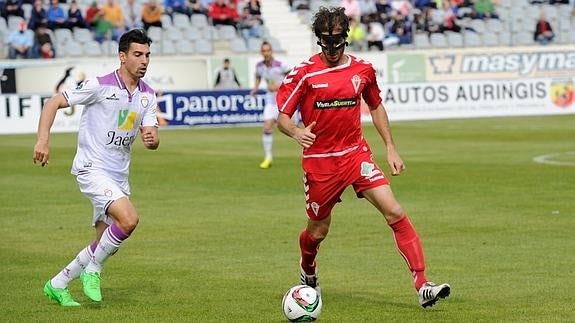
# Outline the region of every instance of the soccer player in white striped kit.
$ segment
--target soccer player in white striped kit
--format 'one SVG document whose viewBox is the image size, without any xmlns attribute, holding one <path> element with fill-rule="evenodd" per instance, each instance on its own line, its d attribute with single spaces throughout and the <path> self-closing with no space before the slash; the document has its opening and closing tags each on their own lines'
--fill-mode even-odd
<svg viewBox="0 0 575 323">
<path fill-rule="evenodd" d="M 262 143 L 264 150 L 264 159 L 259 166 L 262 169 L 267 169 L 272 166 L 273 156 L 273 127 L 276 122 L 278 115 L 278 110 L 276 100 L 276 93 L 284 77 L 290 70 L 286 63 L 278 60 L 273 56 L 273 50 L 270 42 L 264 41 L 261 45 L 261 54 L 263 59 L 256 64 L 255 83 L 250 95 L 255 96 L 262 80 L 266 83 L 266 102 L 264 107 L 263 116 L 264 122 L 263 126 Z"/>
<path fill-rule="evenodd" d="M 139 133 L 145 147 L 154 151 L 159 145 L 158 122 L 156 116 L 157 101 L 154 90 L 142 80 L 147 70 L 150 60 L 150 48 L 151 40 L 143 29 L 134 29 L 123 34 L 119 41 L 119 52 L 120 68 L 106 75 L 88 79 L 73 89 L 67 89 L 48 100 L 42 110 L 37 133 L 37 142 L 34 147 L 33 160 L 43 166 L 49 165 L 49 134 L 58 109 L 76 105 L 84 105 L 80 120 L 77 149 L 71 171 L 75 175 L 81 192 L 92 202 L 93 208 L 92 224 L 96 230 L 96 238 L 82 249 L 72 261 L 44 285 L 44 294 L 64 306 L 79 306 L 80 304 L 73 299 L 67 287 L 72 280 L 81 277 L 84 293 L 92 300 L 98 302 L 102 300 L 101 289 L 101 273 L 104 262 L 114 254 L 135 229 L 139 220 L 138 213 L 130 200 L 129 170 L 132 147 Z"/>
</svg>

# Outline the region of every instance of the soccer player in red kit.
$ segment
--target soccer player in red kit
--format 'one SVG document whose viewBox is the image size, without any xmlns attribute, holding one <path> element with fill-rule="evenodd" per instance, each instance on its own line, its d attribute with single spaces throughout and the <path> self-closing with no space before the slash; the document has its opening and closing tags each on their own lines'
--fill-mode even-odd
<svg viewBox="0 0 575 323">
<path fill-rule="evenodd" d="M 393 232 L 397 247 L 412 273 L 420 304 L 425 308 L 450 295 L 450 286 L 446 284 L 434 284 L 426 279 L 424 255 L 419 236 L 391 190 L 388 179 L 373 159 L 371 149 L 362 135 L 360 106 L 362 97 L 369 107 L 374 126 L 387 147 L 387 159 L 392 175 L 399 175 L 406 167 L 397 151 L 391 134 L 387 114 L 383 105 L 374 69 L 371 64 L 353 56 L 344 54 L 349 22 L 342 7 L 330 8 L 321 7 L 315 15 L 312 27 L 322 51 L 295 67 L 285 78 L 278 91 L 277 100 L 279 110 L 278 125 L 280 131 L 297 141 L 303 148 L 304 187 L 308 220 L 307 227 L 300 233 L 299 240 L 301 252 L 300 264 L 301 282 L 319 290 L 316 263 L 316 258 L 320 244 L 328 234 L 332 210 L 347 186 L 352 185 L 358 197 L 363 197 L 382 213 Z M 304 128 L 299 127 L 290 119 L 299 107 Z"/>
</svg>

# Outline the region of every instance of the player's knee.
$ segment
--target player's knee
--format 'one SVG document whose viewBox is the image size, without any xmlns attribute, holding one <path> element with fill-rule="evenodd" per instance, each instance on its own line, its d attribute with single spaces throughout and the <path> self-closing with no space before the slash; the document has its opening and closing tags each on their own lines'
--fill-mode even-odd
<svg viewBox="0 0 575 323">
<path fill-rule="evenodd" d="M 137 214 L 135 212 L 134 214 L 130 214 L 124 217 L 119 221 L 119 225 L 122 230 L 123 231 L 127 234 L 131 234 L 135 229 L 137 226 L 139 222 L 139 218 Z"/>
<path fill-rule="evenodd" d="M 393 222 L 400 219 L 405 213 L 404 211 L 399 204 L 398 204 L 393 207 L 385 210 L 384 211 L 384 216 L 388 222 Z"/>
<path fill-rule="evenodd" d="M 315 241 L 320 242 L 324 240 L 326 238 L 329 231 L 329 227 L 325 226 L 316 226 L 312 228 L 308 228 L 309 233 L 310 235 Z"/>
</svg>

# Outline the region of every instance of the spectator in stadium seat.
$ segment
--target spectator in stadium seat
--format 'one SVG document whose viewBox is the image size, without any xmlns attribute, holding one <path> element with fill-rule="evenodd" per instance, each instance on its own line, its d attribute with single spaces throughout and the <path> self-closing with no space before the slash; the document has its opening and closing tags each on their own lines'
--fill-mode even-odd
<svg viewBox="0 0 575 323">
<path fill-rule="evenodd" d="M 143 27 L 142 18 L 142 14 L 143 8 L 142 4 L 138 1 L 132 0 L 127 0 L 124 7 L 125 21 L 125 26 L 127 30 L 135 29 Z"/>
<path fill-rule="evenodd" d="M 452 1 L 443 1 L 443 16 L 442 31 L 446 31 L 461 32 L 461 27 L 456 23 L 456 19 L 457 5 Z"/>
<path fill-rule="evenodd" d="M 366 37 L 367 43 L 367 50 L 375 50 L 384 51 L 384 43 L 383 43 L 385 36 L 385 32 L 384 27 L 377 17 L 371 15 L 367 23 L 367 33 Z"/>
<path fill-rule="evenodd" d="M 259 16 L 260 20 L 262 15 L 261 10 L 261 4 L 259 0 L 249 0 L 245 6 L 247 6 L 249 9 L 250 14 L 258 16 Z"/>
<path fill-rule="evenodd" d="M 384 24 L 391 19 L 392 13 L 392 7 L 389 1 L 387 0 L 378 0 L 375 5 L 376 7 L 376 11 L 379 17 L 379 22 L 383 24 Z"/>
<path fill-rule="evenodd" d="M 6 19 L 7 21 L 9 16 L 15 16 L 19 17 L 24 18 L 24 12 L 21 5 L 21 1 L 17 0 L 6 0 L 3 4 L 0 15 Z"/>
<path fill-rule="evenodd" d="M 8 37 L 8 43 L 9 47 L 8 54 L 9 59 L 26 58 L 33 58 L 33 53 L 32 48 L 34 44 L 33 32 L 27 29 L 27 23 L 21 20 L 18 24 L 18 29 L 11 32 Z"/>
<path fill-rule="evenodd" d="M 142 22 L 145 30 L 148 30 L 152 26 L 159 27 L 163 27 L 162 20 L 161 22 L 161 17 L 164 11 L 162 6 L 157 4 L 157 0 L 149 0 L 143 5 L 142 12 Z"/>
<path fill-rule="evenodd" d="M 33 58 L 51 59 L 55 57 L 55 52 L 52 40 L 50 36 L 47 32 L 46 24 L 39 24 L 35 32 L 34 39 L 34 45 L 32 51 Z"/>
<path fill-rule="evenodd" d="M 35 0 L 30 14 L 30 18 L 28 22 L 28 29 L 35 31 L 39 24 L 43 24 L 46 25 L 47 23 L 47 14 L 45 8 L 44 8 L 42 0 Z"/>
<path fill-rule="evenodd" d="M 409 17 L 413 10 L 413 5 L 412 7 L 411 1 L 407 0 L 397 0 L 396 5 L 394 5 L 395 10 L 399 12 L 405 17 Z"/>
<path fill-rule="evenodd" d="M 548 44 L 552 42 L 555 36 L 551 25 L 547 19 L 544 10 L 540 10 L 539 17 L 536 23 L 534 34 L 534 41 L 538 42 L 539 44 L 544 45 Z"/>
<path fill-rule="evenodd" d="M 249 9 L 249 13 L 254 16 L 258 18 L 262 26 L 264 23 L 263 16 L 261 10 L 261 4 L 259 0 L 249 0 L 247 4 L 246 5 Z"/>
<path fill-rule="evenodd" d="M 69 5 L 68 13 L 67 18 L 66 24 L 69 29 L 80 28 L 86 28 L 86 23 L 85 21 L 82 13 L 78 6 L 78 4 L 76 0 L 72 0 Z"/>
<path fill-rule="evenodd" d="M 238 25 L 240 32 L 242 36 L 246 41 L 250 38 L 259 38 L 261 35 L 261 29 L 262 23 L 261 16 L 252 14 L 248 6 L 245 6 L 242 11 Z"/>
<path fill-rule="evenodd" d="M 420 32 L 424 32 L 428 34 L 435 33 L 442 33 L 442 25 L 434 19 L 432 12 L 438 9 L 434 9 L 429 7 L 424 9 L 423 14 L 415 16 L 416 20 L 416 31 Z"/>
<path fill-rule="evenodd" d="M 495 6 L 492 0 L 474 0 L 474 8 L 473 6 L 474 13 L 474 17 L 478 19 L 499 18 L 498 14 L 496 13 Z"/>
<path fill-rule="evenodd" d="M 236 27 L 239 21 L 239 15 L 235 8 L 232 4 L 228 4 L 225 0 L 214 0 L 210 7 L 209 6 L 208 15 L 211 19 L 214 26 L 223 25 L 230 25 Z"/>
<path fill-rule="evenodd" d="M 355 19 L 350 18 L 350 29 L 348 35 L 347 41 L 349 44 L 351 50 L 357 51 L 361 51 L 365 49 L 367 44 L 366 39 L 366 30 L 365 26 Z"/>
<path fill-rule="evenodd" d="M 427 0 L 415 0 L 414 3 L 414 7 L 422 11 L 426 9 L 424 8 L 429 8 L 437 6 L 435 1 Z"/>
<path fill-rule="evenodd" d="M 188 3 L 188 11 L 190 15 L 190 16 L 194 14 L 202 14 L 207 16 L 208 12 L 208 10 L 206 6 L 205 8 L 200 0 L 190 0 Z"/>
<path fill-rule="evenodd" d="M 102 13 L 101 20 L 110 24 L 111 26 L 111 39 L 117 41 L 121 35 L 126 31 L 125 26 L 124 15 L 122 7 L 114 0 L 106 0 L 106 2 L 101 8 Z"/>
<path fill-rule="evenodd" d="M 60 4 L 58 0 L 50 0 L 50 5 L 47 10 L 47 27 L 52 30 L 64 28 L 67 28 L 66 21 L 67 23 L 67 16 Z"/>
<path fill-rule="evenodd" d="M 171 16 L 175 13 L 177 13 L 184 14 L 189 16 L 188 6 L 187 5 L 186 0 L 164 0 L 164 9 L 167 14 Z"/>
<path fill-rule="evenodd" d="M 358 20 L 356 21 L 361 21 L 361 12 L 360 5 L 358 1 L 359 0 L 341 0 L 339 5 L 345 9 L 345 13 L 348 17 Z"/>
<path fill-rule="evenodd" d="M 384 45 L 388 46 L 394 44 L 400 45 L 405 44 L 411 44 L 411 23 L 408 18 L 401 14 L 401 12 L 397 11 L 392 19 L 385 27 L 387 27 L 386 34 L 384 41 Z"/>
<path fill-rule="evenodd" d="M 87 27 L 91 29 L 91 30 L 95 30 L 98 21 L 101 17 L 101 13 L 102 14 L 97 2 L 93 1 L 87 9 L 86 8 L 85 20 Z"/>
</svg>

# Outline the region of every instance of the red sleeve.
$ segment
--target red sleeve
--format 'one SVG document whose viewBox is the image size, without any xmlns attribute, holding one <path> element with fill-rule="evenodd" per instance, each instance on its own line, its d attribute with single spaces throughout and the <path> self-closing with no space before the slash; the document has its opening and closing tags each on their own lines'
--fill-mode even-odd
<svg viewBox="0 0 575 323">
<path fill-rule="evenodd" d="M 280 112 L 287 114 L 290 116 L 295 112 L 300 103 L 300 99 L 304 93 L 305 89 L 303 85 L 304 81 L 302 76 L 306 73 L 300 69 L 298 71 L 297 67 L 287 74 L 279 88 L 277 93 L 276 100 L 277 105 Z"/>
<path fill-rule="evenodd" d="M 363 98 L 369 107 L 372 110 L 378 107 L 382 100 L 380 95 L 380 91 L 379 87 L 377 83 L 376 74 L 374 68 L 370 65 L 368 65 L 366 73 L 366 79 L 367 77 L 366 85 L 364 89 L 362 94 Z"/>
</svg>

